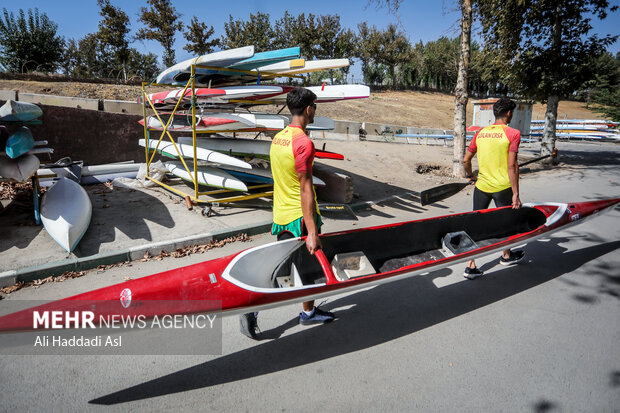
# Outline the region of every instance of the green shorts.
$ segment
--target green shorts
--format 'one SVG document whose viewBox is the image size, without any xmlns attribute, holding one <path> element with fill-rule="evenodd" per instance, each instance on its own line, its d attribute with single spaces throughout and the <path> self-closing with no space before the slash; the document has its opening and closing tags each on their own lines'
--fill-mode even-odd
<svg viewBox="0 0 620 413">
<path fill-rule="evenodd" d="M 285 225 L 279 225 L 274 222 L 272 226 L 272 235 L 278 235 L 283 232 L 287 232 L 291 233 L 295 237 L 301 237 L 307 235 L 307 230 L 303 221 L 303 217 L 301 217 Z M 315 213 L 315 218 L 318 230 L 320 234 L 320 229 L 322 225 L 322 220 L 320 215 Z"/>
</svg>

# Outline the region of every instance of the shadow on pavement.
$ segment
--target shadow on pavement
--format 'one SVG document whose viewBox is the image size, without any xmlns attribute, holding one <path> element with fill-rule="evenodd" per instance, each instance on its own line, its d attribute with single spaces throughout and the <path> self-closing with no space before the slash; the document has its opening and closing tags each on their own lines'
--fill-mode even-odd
<svg viewBox="0 0 620 413">
<path fill-rule="evenodd" d="M 31 200 L 28 202 L 14 200 L 7 204 L 4 208 L 0 209 L 0 226 L 2 233 L 0 237 L 0 253 L 13 247 L 20 249 L 27 248 L 30 244 L 37 236 L 43 228 L 42 225 L 36 225 L 34 217 L 34 208 Z"/>
<path fill-rule="evenodd" d="M 91 400 L 92 404 L 111 405 L 155 397 L 224 384 L 285 370 L 369 348 L 419 331 L 488 305 L 542 284 L 568 273 L 595 259 L 620 248 L 620 241 L 609 242 L 567 252 L 560 244 L 570 239 L 559 237 L 550 240 L 533 242 L 525 249 L 529 259 L 534 263 L 524 266 L 528 270 L 523 272 L 523 266 L 502 267 L 475 281 L 463 281 L 440 288 L 435 286 L 433 279 L 449 275 L 451 271 L 447 269 L 383 285 L 335 300 L 324 306 L 329 310 L 335 310 L 339 319 L 327 325 L 308 329 L 276 340 L 270 341 L 185 369 Z M 289 320 L 282 326 L 264 333 L 270 337 L 276 337 L 295 325 L 296 320 Z M 347 306 L 352 306 L 345 310 L 336 310 Z M 304 347 L 304 353 L 295 350 Z"/>
<path fill-rule="evenodd" d="M 122 188 L 111 191 L 104 189 L 103 185 L 97 185 L 88 189 L 93 208 L 91 222 L 89 227 L 77 248 L 74 252 L 76 256 L 80 257 L 93 255 L 98 253 L 102 244 L 114 241 L 116 237 L 115 230 L 119 230 L 132 240 L 140 240 L 152 241 L 152 234 L 146 221 L 150 221 L 169 229 L 174 227 L 174 222 L 166 205 L 159 199 L 143 191 L 126 189 Z"/>
</svg>

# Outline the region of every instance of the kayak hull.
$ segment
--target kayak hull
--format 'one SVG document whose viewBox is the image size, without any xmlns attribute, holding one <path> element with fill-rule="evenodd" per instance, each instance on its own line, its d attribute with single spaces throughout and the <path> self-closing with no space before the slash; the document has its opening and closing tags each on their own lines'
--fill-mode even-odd
<svg viewBox="0 0 620 413">
<path fill-rule="evenodd" d="M 178 313 L 212 313 L 235 314 L 275 307 L 291 303 L 330 296 L 417 275 L 529 242 L 579 223 L 619 203 L 618 199 L 565 204 L 550 203 L 531 205 L 515 210 L 509 207 L 497 208 L 320 235 L 324 248 L 314 256 L 309 256 L 303 239 L 291 239 L 248 249 L 232 255 L 172 270 L 85 293 L 39 307 L 0 317 L 0 331 L 32 329 L 32 310 L 53 308 L 66 310 L 86 308 L 93 309 L 92 300 L 104 300 L 94 311 L 101 314 L 120 313 L 141 308 L 142 314 L 155 316 L 162 309 L 155 306 L 155 300 L 179 300 Z M 364 274 L 341 276 L 336 264 L 336 254 L 358 254 L 364 255 L 374 271 Z M 468 247 L 460 247 L 444 252 L 441 239 L 455 231 L 465 231 L 475 244 Z M 127 310 L 121 305 L 122 297 L 128 293 L 133 297 Z"/>
<path fill-rule="evenodd" d="M 83 236 L 89 226 L 92 214 L 92 205 L 89 197 L 85 190 L 78 184 L 71 180 L 63 177 L 58 180 L 44 195 L 41 204 L 41 220 L 49 235 L 64 249 L 68 252 L 73 251 Z"/>
</svg>

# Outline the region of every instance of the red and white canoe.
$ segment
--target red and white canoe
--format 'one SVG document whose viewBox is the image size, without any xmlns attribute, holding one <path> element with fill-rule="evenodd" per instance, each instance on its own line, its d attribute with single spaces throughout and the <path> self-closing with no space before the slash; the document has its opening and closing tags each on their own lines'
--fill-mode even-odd
<svg viewBox="0 0 620 413">
<path fill-rule="evenodd" d="M 0 317 L 0 331 L 33 329 L 33 311 L 53 310 L 60 311 L 93 311 L 97 320 L 100 316 L 141 314 L 148 316 L 171 314 L 210 313 L 234 314 L 271 308 L 291 303 L 330 296 L 417 275 L 529 242 L 579 223 L 620 202 L 620 198 L 576 203 L 545 203 L 524 205 L 521 209 L 497 208 L 321 235 L 323 248 L 312 257 L 308 252 L 303 239 L 293 239 L 247 249 L 232 255 L 121 283 Z M 161 300 L 170 300 L 167 305 L 162 307 Z"/>
<path fill-rule="evenodd" d="M 265 86 L 258 85 L 254 86 L 233 86 L 217 88 L 201 88 L 195 89 L 194 93 L 198 104 L 226 104 L 236 100 L 248 100 L 269 99 L 279 95 L 288 93 L 294 87 L 288 86 Z M 184 99 L 180 106 L 182 108 L 186 108 L 191 104 L 192 92 L 189 87 L 188 89 L 178 89 L 153 93 L 148 95 L 148 99 L 152 102 L 154 107 L 159 108 L 174 108 L 179 99 Z M 142 104 L 142 97 L 137 101 Z"/>
<path fill-rule="evenodd" d="M 216 132 L 221 131 L 255 130 L 257 125 L 244 117 L 229 113 L 216 114 L 209 113 L 196 116 L 196 129 L 202 131 L 212 131 Z M 172 121 L 168 128 L 169 131 L 192 131 L 192 118 L 191 114 L 179 113 L 173 115 L 170 113 L 160 113 L 158 118 L 155 114 L 147 116 L 146 121 L 147 127 L 151 130 L 162 130 L 172 115 L 173 117 Z M 138 121 L 142 126 L 146 123 L 143 118 Z"/>
</svg>

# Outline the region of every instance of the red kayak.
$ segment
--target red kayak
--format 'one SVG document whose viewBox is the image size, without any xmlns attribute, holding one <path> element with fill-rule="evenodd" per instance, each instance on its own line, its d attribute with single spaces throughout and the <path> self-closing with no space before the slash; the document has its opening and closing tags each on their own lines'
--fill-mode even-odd
<svg viewBox="0 0 620 413">
<path fill-rule="evenodd" d="M 214 104 L 241 103 L 247 101 L 251 103 L 255 101 L 267 99 L 287 93 L 294 88 L 291 86 L 272 86 L 257 85 L 253 86 L 235 86 L 216 88 L 200 88 L 194 89 L 194 95 L 196 99 L 196 103 L 200 105 L 209 104 Z M 179 106 L 182 110 L 191 106 L 192 91 L 190 87 L 186 89 L 178 89 L 153 93 L 148 95 L 148 99 L 152 102 L 155 108 L 166 109 L 173 109 L 179 100 L 183 100 Z M 137 103 L 142 103 L 143 98 L 139 98 Z"/>
<path fill-rule="evenodd" d="M 0 317 L 0 331 L 33 329 L 33 311 L 53 310 L 62 311 L 92 311 L 97 316 L 144 314 L 151 317 L 170 314 L 213 313 L 233 314 L 249 312 L 324 297 L 397 280 L 427 272 L 526 243 L 579 223 L 620 202 L 620 198 L 566 204 L 560 203 L 527 204 L 517 210 L 507 207 L 483 210 L 320 235 L 323 249 L 313 256 L 308 253 L 303 239 L 293 239 L 251 248 L 232 255 L 118 284 Z M 170 300 L 164 307 L 159 300 Z"/>
</svg>

